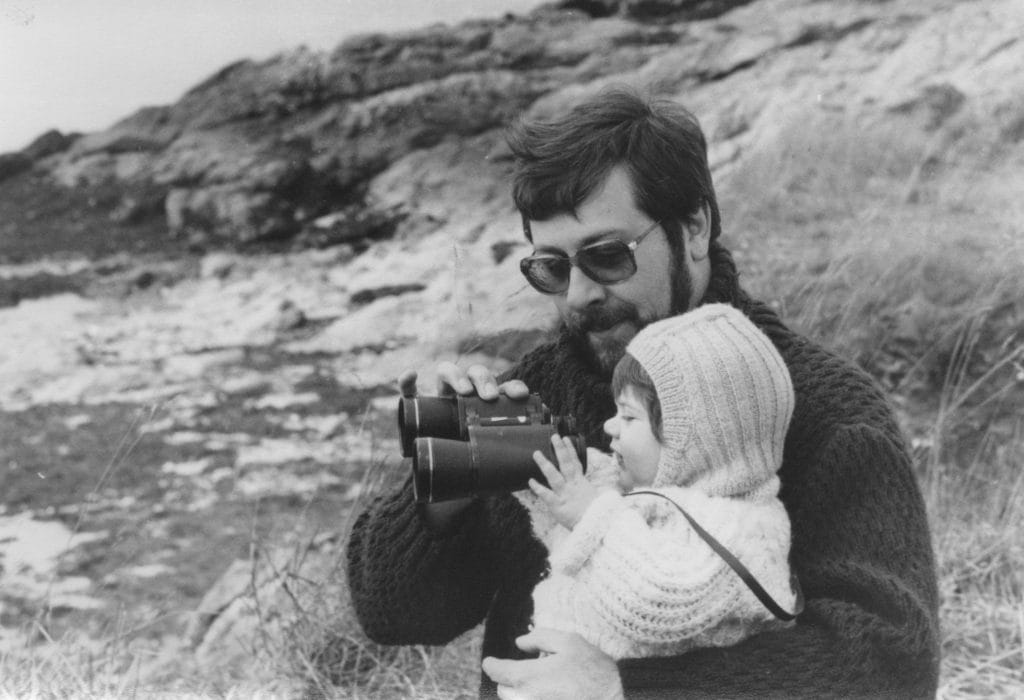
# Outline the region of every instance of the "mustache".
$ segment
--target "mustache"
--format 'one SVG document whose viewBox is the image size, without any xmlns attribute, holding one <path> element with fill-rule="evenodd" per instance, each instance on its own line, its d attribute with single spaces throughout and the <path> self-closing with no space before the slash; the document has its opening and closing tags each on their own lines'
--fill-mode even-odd
<svg viewBox="0 0 1024 700">
<path fill-rule="evenodd" d="M 622 322 L 631 322 L 638 327 L 643 325 L 639 312 L 634 305 L 621 301 L 617 303 L 603 305 L 572 312 L 566 316 L 564 320 L 569 330 L 578 334 L 604 331 Z"/>
</svg>

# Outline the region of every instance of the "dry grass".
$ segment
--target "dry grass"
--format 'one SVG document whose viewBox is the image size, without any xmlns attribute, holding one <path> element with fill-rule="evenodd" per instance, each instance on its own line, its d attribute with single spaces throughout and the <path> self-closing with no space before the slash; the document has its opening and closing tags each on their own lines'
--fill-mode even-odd
<svg viewBox="0 0 1024 700">
<path fill-rule="evenodd" d="M 454 700 L 477 697 L 481 637 L 475 629 L 444 647 L 412 646 L 387 646 L 374 643 L 363 634 L 349 601 L 341 558 L 333 557 L 334 572 L 301 605 L 309 614 L 296 616 L 287 624 L 283 635 L 277 635 L 278 649 L 268 655 L 277 662 L 277 671 L 301 683 L 303 697 L 330 699 L 350 698 L 357 700 L 413 698 L 427 700 Z M 364 474 L 360 490 L 365 494 L 374 494 L 395 486 L 403 475 L 380 464 Z M 340 540 L 344 542 L 355 518 L 352 512 L 343 526 Z"/>
<path fill-rule="evenodd" d="M 939 696 L 948 700 L 1024 696 L 1024 402 L 1024 243 L 1020 201 L 1005 194 L 1022 186 L 1019 171 L 999 166 L 991 145 L 952 143 L 949 133 L 940 133 L 927 139 L 895 127 L 867 132 L 835 119 L 785 131 L 771 152 L 756 155 L 751 168 L 733 178 L 725 197 L 735 201 L 738 220 L 728 229 L 747 232 L 738 244 L 751 289 L 776 303 L 789 323 L 862 365 L 890 393 L 911 444 L 932 527 L 941 594 L 942 660 Z M 965 162 L 963 153 L 974 148 L 987 162 Z"/>
</svg>

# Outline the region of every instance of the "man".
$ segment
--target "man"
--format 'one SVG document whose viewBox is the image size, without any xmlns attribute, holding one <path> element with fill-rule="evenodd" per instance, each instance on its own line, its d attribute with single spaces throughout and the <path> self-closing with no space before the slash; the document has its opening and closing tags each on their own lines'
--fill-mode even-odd
<svg viewBox="0 0 1024 700">
<path fill-rule="evenodd" d="M 499 382 L 481 365 L 463 370 L 448 362 L 437 368 L 442 391 L 493 398 L 501 391 L 515 398 L 536 391 L 556 415 L 574 414 L 590 445 L 608 448 L 600 426 L 614 411 L 608 376 L 630 338 L 645 324 L 707 302 L 725 302 L 737 307 L 768 335 L 785 360 L 794 384 L 797 405 L 785 445 L 780 496 L 792 520 L 792 565 L 807 601 L 795 628 L 758 635 L 730 648 L 701 649 L 681 656 L 613 661 L 578 637 L 541 629 L 530 631 L 531 591 L 544 574 L 545 550 L 532 536 L 526 512 L 510 494 L 416 508 L 409 486 L 378 498 L 356 521 L 348 550 L 351 597 L 368 636 L 386 644 L 442 644 L 485 620 L 481 696 L 509 698 L 770 697 L 932 697 L 936 691 L 938 671 L 937 587 L 925 510 L 898 427 L 883 397 L 864 373 L 789 330 L 766 305 L 751 299 L 739 286 L 733 259 L 719 241 L 720 221 L 702 132 L 691 114 L 671 102 L 646 102 L 628 91 L 606 92 L 554 122 L 516 124 L 508 138 L 518 165 L 512 194 L 535 252 L 521 263 L 528 282 L 553 300 L 563 322 L 556 339 L 524 356 Z M 415 393 L 415 372 L 399 378 L 404 395 Z"/>
</svg>

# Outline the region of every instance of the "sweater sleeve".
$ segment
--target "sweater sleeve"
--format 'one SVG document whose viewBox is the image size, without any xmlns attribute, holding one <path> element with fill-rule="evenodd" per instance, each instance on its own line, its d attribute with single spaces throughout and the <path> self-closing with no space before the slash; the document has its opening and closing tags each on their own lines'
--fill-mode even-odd
<svg viewBox="0 0 1024 700">
<path fill-rule="evenodd" d="M 532 543 L 514 542 L 507 529 L 514 517 L 497 499 L 479 498 L 441 532 L 427 525 L 413 497 L 410 483 L 377 498 L 356 519 L 348 540 L 347 569 L 350 597 L 357 617 L 365 633 L 376 642 L 387 644 L 444 644 L 483 621 L 501 581 L 500 571 L 508 572 L 507 560 L 517 555 L 501 555 L 512 546 L 526 552 Z M 539 349 L 499 377 L 500 383 L 517 377 L 532 387 L 543 386 L 543 378 L 558 374 L 547 367 L 551 354 Z"/>
<path fill-rule="evenodd" d="M 360 514 L 353 525 L 347 551 L 347 571 L 351 599 L 362 629 L 374 641 L 385 644 L 444 644 L 479 623 L 484 617 L 496 586 L 484 514 L 482 501 L 476 501 L 458 516 L 458 522 L 441 534 L 426 526 L 412 495 L 412 485 L 407 482 L 399 489 L 379 497 Z"/>
<path fill-rule="evenodd" d="M 697 650 L 681 656 L 622 660 L 620 670 L 626 698 L 687 697 L 934 697 L 938 674 L 937 597 L 934 563 L 923 502 L 905 451 L 876 429 L 864 426 L 842 428 L 822 444 L 813 463 L 783 481 L 793 534 L 792 564 L 805 593 L 805 610 L 793 628 L 762 633 L 729 648 Z"/>
</svg>

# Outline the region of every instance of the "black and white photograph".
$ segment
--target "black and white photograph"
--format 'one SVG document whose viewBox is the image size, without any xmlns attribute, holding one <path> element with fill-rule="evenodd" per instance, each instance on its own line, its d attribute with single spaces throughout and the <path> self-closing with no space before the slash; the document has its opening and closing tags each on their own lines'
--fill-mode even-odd
<svg viewBox="0 0 1024 700">
<path fill-rule="evenodd" d="M 0 700 L 247 700 L 632 700 L 660 698 L 820 698 L 973 700 L 1024 697 L 1024 1 L 1002 0 L 0 0 Z"/>
</svg>

